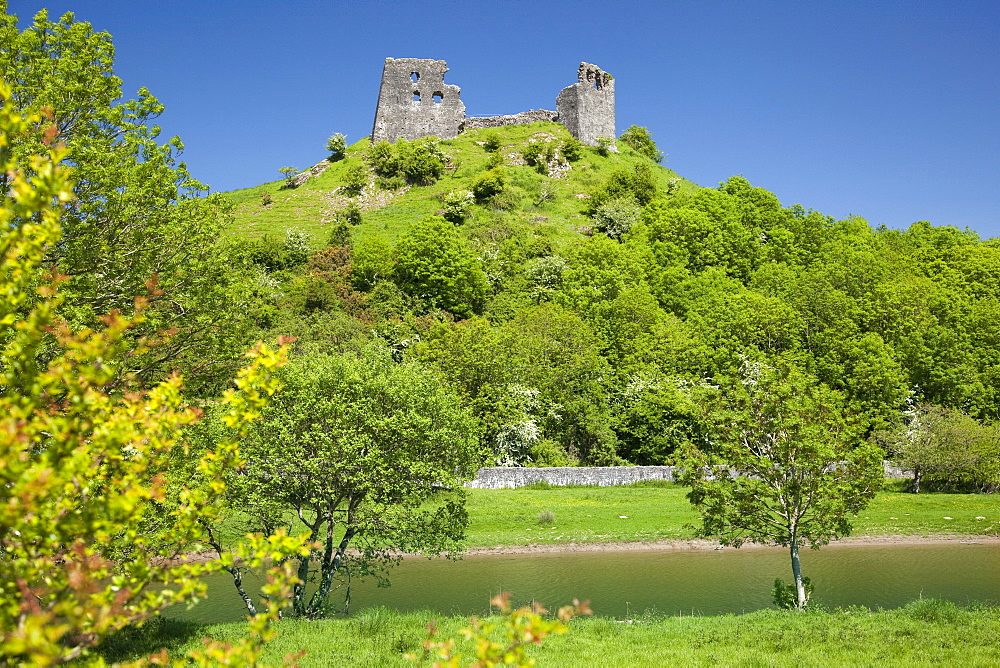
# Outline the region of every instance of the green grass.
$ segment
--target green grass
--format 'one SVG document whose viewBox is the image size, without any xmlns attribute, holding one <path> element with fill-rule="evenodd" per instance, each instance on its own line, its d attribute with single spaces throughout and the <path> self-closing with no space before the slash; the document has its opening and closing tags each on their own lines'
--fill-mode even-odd
<svg viewBox="0 0 1000 668">
<path fill-rule="evenodd" d="M 441 150 L 450 157 L 450 167 L 442 178 L 430 186 L 414 186 L 396 193 L 381 192 L 379 201 L 357 200 L 363 211 L 363 223 L 351 230 L 355 242 L 373 234 L 394 242 L 412 223 L 442 210 L 441 196 L 453 190 L 468 189 L 473 179 L 485 169 L 490 156 L 480 144 L 488 133 L 497 132 L 504 142 L 499 152 L 508 156 L 517 155 L 533 136 L 543 132 L 563 140 L 570 137 L 568 130 L 556 123 L 535 123 L 492 130 L 471 131 L 441 142 Z M 225 194 L 234 205 L 233 222 L 226 232 L 231 237 L 259 237 L 265 234 L 282 235 L 285 229 L 304 231 L 312 236 L 314 247 L 326 244 L 334 214 L 348 202 L 336 193 L 346 169 L 362 161 L 369 144 L 366 138 L 348 147 L 345 159 L 331 165 L 321 174 L 295 189 L 282 189 L 283 179 Z M 614 167 L 648 160 L 620 142 L 620 152 L 602 156 L 594 149 L 586 148 L 582 158 L 573 164 L 565 178 L 551 179 L 526 166 L 515 166 L 508 158 L 507 177 L 521 201 L 518 209 L 502 214 L 509 220 L 531 223 L 543 235 L 559 245 L 581 238 L 580 227 L 591 223 L 584 213 L 587 200 L 576 195 L 588 193 L 605 179 Z M 466 224 L 469 231 L 489 225 L 499 215 L 484 206 L 473 207 L 473 217 Z M 654 172 L 661 190 L 665 191 L 669 180 L 679 176 L 671 170 L 656 165 Z M 539 203 L 539 190 L 544 182 L 553 189 L 552 201 Z M 682 190 L 696 190 L 698 186 L 683 179 L 680 184 Z M 262 193 L 271 194 L 272 204 L 266 207 L 261 204 Z"/>
<path fill-rule="evenodd" d="M 895 610 L 870 611 L 861 607 L 834 611 L 811 610 L 805 613 L 765 610 L 740 615 L 672 617 L 648 615 L 626 624 L 603 617 L 573 619 L 568 634 L 546 638 L 544 645 L 528 650 L 541 666 L 745 665 L 750 666 L 924 666 L 939 665 L 992 666 L 1000 664 L 1000 608 L 983 606 L 964 608 L 945 601 L 922 599 Z M 431 612 L 401 613 L 379 608 L 365 610 L 352 618 L 316 621 L 288 620 L 280 621 L 278 638 L 268 646 L 264 660 L 275 663 L 305 648 L 300 666 L 415 666 L 403 658 L 404 653 L 419 653 Z M 141 657 L 165 645 L 177 654 L 200 646 L 205 635 L 220 640 L 234 640 L 246 633 L 244 624 L 202 626 L 158 619 L 143 629 L 130 629 L 107 642 L 103 650 L 107 659 L 117 661 Z M 469 625 L 467 619 L 451 616 L 435 619 L 442 636 L 456 638 L 456 648 L 466 659 L 474 654 L 471 642 L 461 637 L 458 630 Z"/>
<path fill-rule="evenodd" d="M 693 531 L 685 526 L 697 522 L 698 516 L 685 498 L 686 489 L 678 486 L 656 487 L 555 487 L 547 489 L 469 490 L 468 507 L 471 521 L 466 540 L 470 547 L 497 547 L 584 542 L 647 541 L 693 538 Z M 895 491 L 899 484 L 891 481 L 863 513 L 853 520 L 855 535 L 896 535 L 925 536 L 943 534 L 970 535 L 1000 535 L 1000 495 L 925 493 L 916 495 Z M 553 512 L 556 521 L 550 526 L 538 526 L 538 515 L 543 512 Z"/>
</svg>

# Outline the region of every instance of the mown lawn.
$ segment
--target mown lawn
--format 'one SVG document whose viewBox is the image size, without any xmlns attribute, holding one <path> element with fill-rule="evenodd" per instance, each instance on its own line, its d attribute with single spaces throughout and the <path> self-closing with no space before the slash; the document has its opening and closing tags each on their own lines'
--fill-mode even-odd
<svg viewBox="0 0 1000 668">
<path fill-rule="evenodd" d="M 509 546 L 579 542 L 647 541 L 693 538 L 695 532 L 688 526 L 697 522 L 698 516 L 685 498 L 686 488 L 668 485 L 656 486 L 523 488 L 510 490 L 469 490 L 470 527 L 467 533 L 469 547 Z M 1000 535 L 1000 495 L 925 493 L 915 495 L 898 491 L 898 482 L 889 482 L 885 491 L 880 492 L 866 510 L 853 520 L 855 535 L 896 535 L 925 536 L 943 534 L 968 535 Z M 554 521 L 539 521 L 547 520 L 550 512 Z"/>
</svg>

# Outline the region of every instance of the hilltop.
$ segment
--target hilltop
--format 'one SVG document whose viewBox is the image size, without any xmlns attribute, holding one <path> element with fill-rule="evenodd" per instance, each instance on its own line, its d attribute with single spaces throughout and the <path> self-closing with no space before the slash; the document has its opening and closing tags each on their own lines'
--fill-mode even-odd
<svg viewBox="0 0 1000 668">
<path fill-rule="evenodd" d="M 499 220 L 530 225 L 535 235 L 549 239 L 559 246 L 588 234 L 593 224 L 587 215 L 590 193 L 617 169 L 632 169 L 639 164 L 648 166 L 658 189 L 666 193 L 671 187 L 692 192 L 699 187 L 621 142 L 617 153 L 581 145 L 579 159 L 554 165 L 552 176 L 526 164 L 522 153 L 533 143 L 559 143 L 573 140 L 567 128 L 554 122 L 538 122 L 526 125 L 468 131 L 455 138 L 436 142 L 446 161 L 443 176 L 430 185 L 407 184 L 387 189 L 376 186 L 374 174 L 369 173 L 367 186 L 358 194 L 345 193 L 345 181 L 354 169 L 368 167 L 364 157 L 372 148 L 367 137 L 346 148 L 344 158 L 335 162 L 321 161 L 301 174 L 319 172 L 296 187 L 288 188 L 282 179 L 225 194 L 234 205 L 234 221 L 227 231 L 232 237 L 258 238 L 267 234 L 281 236 L 287 229 L 307 233 L 314 249 L 326 244 L 335 220 L 352 204 L 360 208 L 362 223 L 352 226 L 351 238 L 356 242 L 374 235 L 393 241 L 414 222 L 445 210 L 444 196 L 459 190 L 471 191 L 475 179 L 496 165 L 499 154 L 509 187 L 504 200 L 472 203 L 466 220 L 466 233 L 473 235 Z M 497 151 L 485 151 L 484 144 L 493 137 L 501 142 Z M 270 204 L 262 205 L 262 196 L 270 196 Z"/>
</svg>

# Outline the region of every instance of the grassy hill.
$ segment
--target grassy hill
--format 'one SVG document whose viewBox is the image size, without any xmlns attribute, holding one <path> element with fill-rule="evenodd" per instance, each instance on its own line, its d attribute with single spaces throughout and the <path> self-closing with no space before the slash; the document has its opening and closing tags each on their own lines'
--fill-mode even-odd
<svg viewBox="0 0 1000 668">
<path fill-rule="evenodd" d="M 455 190 L 470 190 L 473 180 L 489 168 L 492 155 L 482 146 L 491 135 L 501 140 L 499 150 L 509 185 L 508 210 L 501 211 L 484 203 L 473 206 L 467 225 L 471 232 L 497 218 L 530 223 L 538 234 L 557 244 L 581 237 L 581 229 L 592 224 L 585 214 L 588 194 L 618 168 L 630 168 L 639 163 L 648 163 L 660 190 L 665 192 L 673 179 L 677 188 L 695 190 L 699 187 L 619 142 L 619 152 L 603 152 L 585 146 L 579 159 L 568 164 L 568 170 L 551 177 L 526 164 L 521 154 L 531 141 L 568 140 L 571 134 L 561 124 L 540 122 L 529 125 L 471 131 L 438 144 L 448 160 L 444 176 L 429 186 L 413 185 L 387 190 L 372 184 L 357 195 L 347 196 L 342 189 L 350 169 L 365 163 L 364 154 L 371 148 L 367 137 L 349 146 L 344 159 L 333 163 L 322 161 L 311 169 L 322 172 L 295 188 L 286 188 L 284 179 L 226 193 L 234 205 L 234 221 L 228 232 L 233 237 L 256 238 L 268 234 L 279 236 L 289 229 L 309 233 L 314 248 L 325 245 L 337 214 L 353 202 L 361 209 L 363 222 L 351 229 L 354 242 L 374 234 L 392 242 L 412 223 L 443 210 L 443 196 Z M 270 204 L 261 204 L 264 196 L 270 196 Z"/>
</svg>

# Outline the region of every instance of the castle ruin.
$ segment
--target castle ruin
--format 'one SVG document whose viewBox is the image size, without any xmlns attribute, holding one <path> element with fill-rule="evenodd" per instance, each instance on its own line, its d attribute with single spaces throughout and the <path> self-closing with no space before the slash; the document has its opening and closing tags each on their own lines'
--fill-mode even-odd
<svg viewBox="0 0 1000 668">
<path fill-rule="evenodd" d="M 383 141 L 412 140 L 431 135 L 444 139 L 453 138 L 465 130 L 526 124 L 538 121 L 555 121 L 564 125 L 574 137 L 589 145 L 596 146 L 600 137 L 612 140 L 616 137 L 614 85 L 613 77 L 590 63 L 581 63 L 578 70 L 578 82 L 563 89 L 556 98 L 556 111 L 536 110 L 510 115 L 486 117 L 467 117 L 458 86 L 444 84 L 444 74 L 449 70 L 443 60 L 406 58 L 402 59 L 387 58 L 384 65 L 375 119 L 371 138 L 372 142 Z"/>
</svg>

